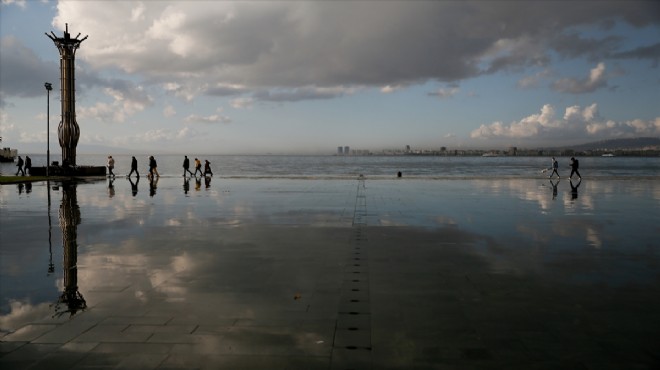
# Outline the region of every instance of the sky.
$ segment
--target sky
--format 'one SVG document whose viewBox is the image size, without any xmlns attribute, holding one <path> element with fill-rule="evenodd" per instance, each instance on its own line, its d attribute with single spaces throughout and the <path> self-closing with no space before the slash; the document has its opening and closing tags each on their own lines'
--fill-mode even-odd
<svg viewBox="0 0 660 370">
<path fill-rule="evenodd" d="M 660 1 L 259 1 L 78 1 L 2 0 L 0 13 L 0 131 L 3 145 L 25 152 L 45 151 L 49 128 L 51 153 L 58 153 L 57 132 L 60 114 L 59 51 L 45 33 L 62 37 L 67 23 L 70 35 L 88 36 L 76 52 L 76 117 L 81 133 L 77 152 L 241 154 L 334 154 L 339 146 L 375 151 L 390 149 L 486 148 L 490 149 L 552 147 L 616 138 L 660 136 Z M 49 120 L 44 82 L 52 82 Z"/>
</svg>

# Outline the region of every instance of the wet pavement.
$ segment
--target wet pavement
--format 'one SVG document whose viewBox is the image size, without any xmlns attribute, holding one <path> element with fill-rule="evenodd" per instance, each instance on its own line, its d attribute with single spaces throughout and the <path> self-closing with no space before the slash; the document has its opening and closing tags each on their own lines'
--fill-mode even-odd
<svg viewBox="0 0 660 370">
<path fill-rule="evenodd" d="M 402 179 L 398 180 L 231 179 L 191 180 L 164 177 L 155 182 L 118 179 L 111 182 L 32 184 L 30 191 L 13 184 L 0 187 L 0 296 L 0 364 L 3 369 L 83 369 L 114 368 L 147 369 L 472 369 L 530 368 L 535 369 L 651 369 L 660 367 L 660 211 L 660 185 L 657 181 L 595 180 L 551 182 L 539 179 L 447 180 Z"/>
</svg>

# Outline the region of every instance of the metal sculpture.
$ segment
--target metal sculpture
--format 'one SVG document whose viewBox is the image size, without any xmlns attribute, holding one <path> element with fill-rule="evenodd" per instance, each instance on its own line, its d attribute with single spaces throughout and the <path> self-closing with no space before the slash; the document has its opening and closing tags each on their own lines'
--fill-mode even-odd
<svg viewBox="0 0 660 370">
<path fill-rule="evenodd" d="M 60 55 L 61 104 L 61 120 L 58 127 L 58 134 L 60 146 L 62 150 L 62 166 L 76 166 L 76 149 L 80 135 L 80 129 L 76 121 L 75 108 L 75 54 L 80 45 L 89 36 L 79 39 L 80 33 L 73 39 L 68 31 L 68 24 L 66 24 L 66 29 L 63 37 L 58 37 L 51 30 L 51 35 L 46 34 L 55 44 L 59 51 Z"/>
</svg>

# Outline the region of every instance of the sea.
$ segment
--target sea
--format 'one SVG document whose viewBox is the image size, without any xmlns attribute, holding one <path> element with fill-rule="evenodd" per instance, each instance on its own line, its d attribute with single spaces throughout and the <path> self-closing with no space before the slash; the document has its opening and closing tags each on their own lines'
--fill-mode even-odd
<svg viewBox="0 0 660 370">
<path fill-rule="evenodd" d="M 413 155 L 391 156 L 290 155 L 189 155 L 192 171 L 194 159 L 198 158 L 203 162 L 209 160 L 215 178 L 274 178 L 349 179 L 361 176 L 372 179 L 386 179 L 396 177 L 399 171 L 403 177 L 435 179 L 508 178 L 537 178 L 549 175 L 547 169 L 551 167 L 551 157 L 474 157 L 452 156 L 417 156 Z M 580 164 L 580 172 L 583 177 L 606 179 L 611 178 L 660 178 L 660 157 L 578 157 Z M 155 155 L 160 177 L 180 177 L 183 173 L 182 164 L 184 155 Z M 77 165 L 105 166 L 107 162 L 107 155 L 93 154 L 78 154 Z M 115 174 L 120 175 L 130 172 L 131 155 L 113 155 L 115 162 Z M 567 176 L 570 172 L 570 157 L 558 157 L 560 174 Z M 136 155 L 140 173 L 145 175 L 148 171 L 148 155 Z M 47 157 L 42 154 L 27 154 L 32 160 L 33 166 L 45 166 Z M 7 176 L 16 172 L 15 163 L 1 163 L 0 174 Z M 55 156 L 51 155 L 51 161 L 60 159 L 59 155 Z"/>
</svg>

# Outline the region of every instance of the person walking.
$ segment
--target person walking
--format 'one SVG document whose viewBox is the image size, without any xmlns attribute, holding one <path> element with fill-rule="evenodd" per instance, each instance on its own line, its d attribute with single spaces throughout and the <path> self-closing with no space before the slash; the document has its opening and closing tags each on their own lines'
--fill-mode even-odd
<svg viewBox="0 0 660 370">
<path fill-rule="evenodd" d="M 572 179 L 573 174 L 576 174 L 581 181 L 581 176 L 578 170 L 579 168 L 579 161 L 573 157 L 571 157 L 571 165 L 570 163 L 571 168 L 571 172 L 569 178 L 570 179 Z"/>
<path fill-rule="evenodd" d="M 15 175 L 18 176 L 19 172 L 23 175 L 21 176 L 25 176 L 25 172 L 23 168 L 24 162 L 21 156 L 18 156 L 17 167 L 18 167 L 17 171 Z"/>
<path fill-rule="evenodd" d="M 25 157 L 24 171 L 26 174 L 30 173 L 28 174 L 32 175 L 31 170 L 32 165 L 31 160 L 32 159 L 28 156 Z"/>
<path fill-rule="evenodd" d="M 558 178 L 560 178 L 560 176 L 558 172 L 558 163 L 554 156 L 553 158 L 552 156 L 552 168 L 553 170 L 549 177 L 550 179 L 555 174 L 557 174 Z"/>
<path fill-rule="evenodd" d="M 135 156 L 132 156 L 131 165 L 131 170 L 127 176 L 129 179 L 134 171 L 136 173 L 138 180 L 140 176 L 138 170 L 138 165 L 137 160 Z"/>
<path fill-rule="evenodd" d="M 187 172 L 192 176 L 193 176 L 193 174 L 189 169 L 190 162 L 188 157 L 186 155 L 183 162 L 183 170 L 184 168 L 183 177 L 187 176 L 186 175 L 186 171 Z"/>
<path fill-rule="evenodd" d="M 113 156 L 108 156 L 107 166 L 108 168 L 108 176 L 116 177 L 115 176 L 115 174 L 113 172 L 115 161 L 112 157 Z"/>
<path fill-rule="evenodd" d="M 153 180 L 154 172 L 156 176 L 159 177 L 159 174 L 157 170 L 157 163 L 154 157 L 150 155 L 149 160 L 149 175 Z"/>
<path fill-rule="evenodd" d="M 213 176 L 213 174 L 211 170 L 210 163 L 208 160 L 205 160 L 204 172 L 203 175 L 206 176 L 208 175 L 206 174 L 210 174 L 210 176 Z"/>
<path fill-rule="evenodd" d="M 195 177 L 197 173 L 199 170 L 200 175 L 204 175 L 201 169 L 201 161 L 197 158 L 194 159 L 195 167 L 196 171 L 195 171 L 194 175 Z"/>
</svg>

